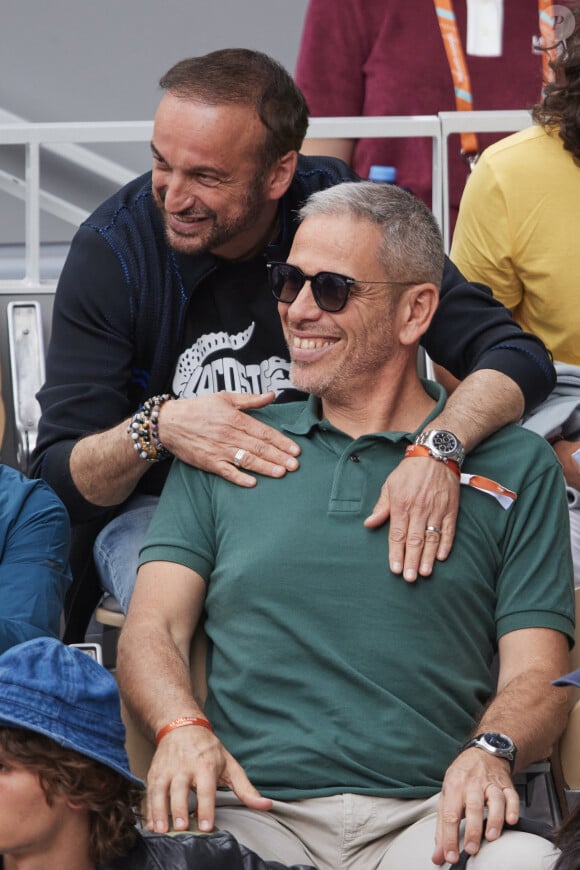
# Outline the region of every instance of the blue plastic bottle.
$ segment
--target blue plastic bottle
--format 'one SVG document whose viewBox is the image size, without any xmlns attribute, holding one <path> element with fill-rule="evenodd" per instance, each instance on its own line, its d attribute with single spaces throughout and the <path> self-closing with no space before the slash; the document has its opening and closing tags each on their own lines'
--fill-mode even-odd
<svg viewBox="0 0 580 870">
<path fill-rule="evenodd" d="M 395 166 L 371 165 L 369 172 L 369 180 L 373 182 L 392 184 L 397 184 L 397 171 Z"/>
</svg>

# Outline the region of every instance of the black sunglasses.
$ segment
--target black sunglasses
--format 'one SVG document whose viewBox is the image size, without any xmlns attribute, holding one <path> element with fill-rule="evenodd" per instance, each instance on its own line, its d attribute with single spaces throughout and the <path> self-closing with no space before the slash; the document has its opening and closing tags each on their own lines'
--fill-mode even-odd
<svg viewBox="0 0 580 870">
<path fill-rule="evenodd" d="M 284 262 L 271 261 L 267 263 L 268 275 L 270 288 L 277 301 L 288 304 L 294 302 L 306 282 L 309 281 L 314 299 L 319 308 L 328 312 L 339 312 L 346 306 L 351 287 L 356 284 L 391 284 L 410 285 L 424 282 L 410 281 L 401 282 L 391 281 L 378 282 L 374 281 L 361 281 L 331 271 L 322 271 L 312 276 L 305 275 L 300 268 Z"/>
</svg>

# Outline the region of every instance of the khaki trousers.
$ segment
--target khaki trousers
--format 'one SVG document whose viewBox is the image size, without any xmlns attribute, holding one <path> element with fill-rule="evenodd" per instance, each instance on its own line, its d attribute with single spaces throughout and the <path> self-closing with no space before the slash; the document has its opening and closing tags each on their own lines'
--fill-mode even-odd
<svg viewBox="0 0 580 870">
<path fill-rule="evenodd" d="M 230 792 L 218 792 L 216 802 L 216 826 L 229 831 L 241 842 L 265 859 L 276 860 L 286 864 L 311 864 L 319 870 L 433 870 L 431 859 L 434 846 L 438 794 L 427 800 L 402 800 L 347 794 L 289 802 L 275 801 L 272 811 L 260 812 L 247 808 Z M 551 870 L 559 853 L 547 840 L 530 834 L 507 831 L 495 842 L 483 843 L 479 853 L 468 860 L 468 870 Z"/>
</svg>

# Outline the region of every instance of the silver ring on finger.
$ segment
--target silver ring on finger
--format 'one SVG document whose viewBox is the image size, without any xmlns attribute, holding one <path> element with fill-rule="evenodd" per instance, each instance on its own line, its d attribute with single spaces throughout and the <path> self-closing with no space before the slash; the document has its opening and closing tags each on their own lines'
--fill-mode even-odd
<svg viewBox="0 0 580 870">
<path fill-rule="evenodd" d="M 428 525 L 425 531 L 428 532 L 432 532 L 441 535 L 441 528 L 432 525 Z"/>
<path fill-rule="evenodd" d="M 247 451 L 243 448 L 239 448 L 236 452 L 234 456 L 233 462 L 236 467 L 240 468 Z"/>
</svg>

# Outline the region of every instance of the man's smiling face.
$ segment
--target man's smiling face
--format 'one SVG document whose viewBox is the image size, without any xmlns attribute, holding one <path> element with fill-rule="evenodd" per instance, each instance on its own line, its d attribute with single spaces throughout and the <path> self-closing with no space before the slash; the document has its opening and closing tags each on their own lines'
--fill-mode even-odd
<svg viewBox="0 0 580 870">
<path fill-rule="evenodd" d="M 390 361 L 394 350 L 393 333 L 393 316 L 396 305 L 392 287 L 384 284 L 370 285 L 364 281 L 385 282 L 389 279 L 378 259 L 378 250 L 381 237 L 379 228 L 367 221 L 345 216 L 312 215 L 306 218 L 298 229 L 287 261 L 309 275 L 324 271 L 334 272 L 357 279 L 344 308 L 338 312 L 327 312 L 320 309 L 315 302 L 309 281 L 305 284 L 293 303 L 279 303 L 278 308 L 291 357 L 291 380 L 296 387 L 320 397 L 339 401 L 345 391 L 364 390 L 365 382 L 378 376 L 380 368 Z"/>
<path fill-rule="evenodd" d="M 255 228 L 266 204 L 264 170 L 259 164 L 264 145 L 265 129 L 254 109 L 248 106 L 231 104 L 214 106 L 179 98 L 168 92 L 162 100 L 156 114 L 151 146 L 153 157 L 153 195 L 162 215 L 168 242 L 176 251 L 186 254 L 197 254 L 209 251 L 231 258 L 242 256 L 254 243 Z"/>
</svg>

